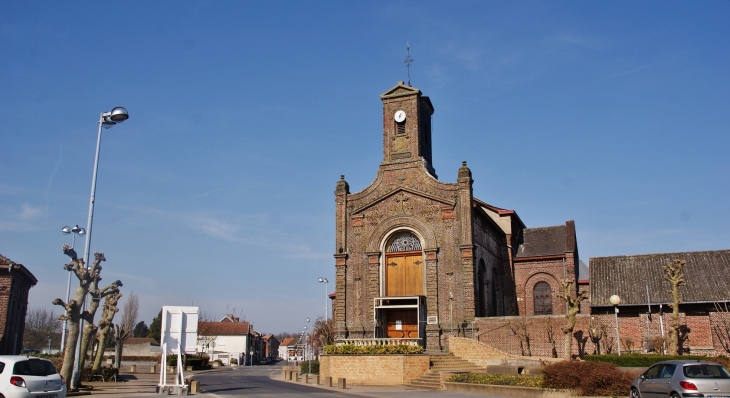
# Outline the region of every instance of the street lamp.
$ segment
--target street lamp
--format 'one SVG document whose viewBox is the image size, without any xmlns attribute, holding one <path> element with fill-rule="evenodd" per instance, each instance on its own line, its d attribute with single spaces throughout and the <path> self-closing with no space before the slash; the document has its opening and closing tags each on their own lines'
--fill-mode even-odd
<svg viewBox="0 0 730 398">
<path fill-rule="evenodd" d="M 617 295 L 612 295 L 609 299 L 610 304 L 614 306 L 615 312 L 616 333 L 617 339 L 618 353 L 619 357 L 621 355 L 620 338 L 619 332 L 618 315 L 619 311 L 618 306 L 621 302 L 621 298 Z"/>
<path fill-rule="evenodd" d="M 75 235 L 82 236 L 86 235 L 85 228 L 80 228 L 77 224 L 75 227 L 71 228 L 67 226 L 64 226 L 61 231 L 64 235 L 72 234 L 72 243 L 71 247 L 73 250 L 75 243 Z M 68 318 L 64 322 L 64 326 L 62 332 L 61 348 L 60 348 L 63 353 L 65 349 L 66 337 L 68 326 Z M 69 268 L 67 287 L 66 303 L 68 303 L 70 296 L 70 291 L 71 273 L 73 270 Z M 50 352 L 50 346 L 49 348 L 49 354 Z"/>
<path fill-rule="evenodd" d="M 95 155 L 88 214 L 84 254 L 83 258 L 87 269 L 89 268 L 89 258 L 91 239 L 96 185 L 102 128 L 108 129 L 119 123 L 126 121 L 129 117 L 128 111 L 123 107 L 116 107 L 108 112 L 103 112 L 100 114 Z M 72 378 L 74 389 L 77 389 L 79 384 L 79 367 L 81 360 L 81 344 L 83 332 L 84 322 L 82 317 L 79 322 L 79 334 L 76 349 L 74 368 Z M 82 303 L 85 307 L 85 296 Z"/>
<path fill-rule="evenodd" d="M 328 282 L 327 278 L 319 277 L 318 280 L 319 283 L 324 283 L 325 285 L 325 320 L 328 321 L 328 285 L 327 287 Z"/>
</svg>

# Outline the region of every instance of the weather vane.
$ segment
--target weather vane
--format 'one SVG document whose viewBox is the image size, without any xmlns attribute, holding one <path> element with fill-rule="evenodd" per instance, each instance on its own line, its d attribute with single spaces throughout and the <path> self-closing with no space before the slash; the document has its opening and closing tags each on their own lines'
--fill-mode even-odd
<svg viewBox="0 0 730 398">
<path fill-rule="evenodd" d="M 407 55 L 403 63 L 405 63 L 407 67 L 408 73 L 408 86 L 410 86 L 411 85 L 410 80 L 410 67 L 411 63 L 415 60 L 410 56 L 410 48 L 408 40 L 407 42 Z"/>
</svg>

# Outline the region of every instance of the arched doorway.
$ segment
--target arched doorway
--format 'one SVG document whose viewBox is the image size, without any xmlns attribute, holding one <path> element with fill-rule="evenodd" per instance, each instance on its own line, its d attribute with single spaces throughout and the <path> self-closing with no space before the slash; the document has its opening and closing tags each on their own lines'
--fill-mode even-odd
<svg viewBox="0 0 730 398">
<path fill-rule="evenodd" d="M 419 314 L 418 307 L 424 292 L 424 268 L 422 246 L 419 238 L 409 231 L 397 233 L 388 241 L 385 247 L 384 292 L 388 307 L 384 314 L 385 338 L 407 338 L 411 339 L 420 338 L 419 331 Z"/>
</svg>

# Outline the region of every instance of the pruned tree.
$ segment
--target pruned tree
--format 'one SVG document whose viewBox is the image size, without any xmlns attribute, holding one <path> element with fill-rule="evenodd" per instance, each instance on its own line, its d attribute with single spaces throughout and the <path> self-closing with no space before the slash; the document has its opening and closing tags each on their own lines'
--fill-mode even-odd
<svg viewBox="0 0 730 398">
<path fill-rule="evenodd" d="M 101 289 L 97 287 L 102 278 L 98 275 L 92 281 L 90 291 L 89 289 L 90 302 L 87 310 L 82 313 L 81 317 L 86 321 L 82 337 L 81 350 L 82 354 L 79 366 L 80 370 L 84 367 L 87 354 L 92 347 L 90 346 L 91 342 L 96 340 L 95 337 L 97 333 L 98 327 L 94 322 L 95 314 L 100 304 L 102 298 L 119 292 L 119 287 L 123 286 L 122 282 L 118 280 L 107 286 Z"/>
<path fill-rule="evenodd" d="M 527 328 L 527 324 L 524 319 L 520 319 L 515 321 L 508 324 L 511 331 L 518 339 L 520 346 L 521 352 L 523 356 L 532 356 L 530 342 L 530 337 Z"/>
<path fill-rule="evenodd" d="M 595 320 L 592 316 L 588 321 L 588 327 L 589 337 L 592 342 L 594 346 L 594 354 L 601 355 L 601 340 L 604 335 L 604 330 L 601 326 L 603 325 L 599 320 Z"/>
<path fill-rule="evenodd" d="M 605 354 L 611 354 L 613 349 L 613 344 L 614 338 L 608 332 L 609 324 L 599 323 L 599 327 L 601 331 L 602 337 L 601 341 L 601 345 Z"/>
<path fill-rule="evenodd" d="M 123 309 L 122 317 L 120 322 L 115 324 L 115 367 L 120 369 L 124 342 L 130 338 L 138 315 L 139 305 L 138 296 L 133 292 L 131 292 L 129 297 L 125 303 Z"/>
<path fill-rule="evenodd" d="M 25 327 L 23 335 L 23 343 L 25 348 L 31 348 L 40 349 L 48 345 L 49 338 L 53 340 L 57 340 L 62 327 L 62 323 L 54 313 L 45 308 L 32 308 L 27 311 L 25 322 Z"/>
<path fill-rule="evenodd" d="M 64 353 L 64 357 L 61 374 L 66 382 L 68 390 L 75 390 L 78 388 L 72 378 L 78 337 L 80 332 L 79 327 L 79 323 L 81 315 L 81 304 L 88 293 L 93 280 L 99 277 L 101 268 L 100 263 L 105 260 L 104 254 L 97 252 L 93 254 L 95 258 L 91 267 L 87 269 L 85 265 L 84 259 L 79 259 L 74 249 L 67 245 L 63 245 L 62 249 L 64 254 L 70 258 L 70 262 L 64 265 L 64 270 L 72 271 L 79 281 L 79 285 L 76 291 L 74 298 L 67 303 L 58 297 L 52 304 L 62 306 L 65 310 L 65 314 L 59 317 L 59 320 L 68 320 L 68 326 L 67 341 Z"/>
<path fill-rule="evenodd" d="M 730 308 L 727 302 L 721 303 L 714 303 L 716 312 L 715 321 L 712 327 L 712 331 L 720 345 L 726 354 L 730 354 Z"/>
<path fill-rule="evenodd" d="M 551 349 L 551 355 L 554 359 L 558 357 L 556 346 L 556 342 L 554 336 L 554 326 L 551 318 L 545 318 L 545 327 L 546 333 Z"/>
<path fill-rule="evenodd" d="M 671 286 L 669 293 L 671 293 L 673 301 L 672 321 L 668 332 L 669 340 L 668 355 L 679 355 L 680 331 L 680 323 L 679 306 L 681 299 L 679 287 L 687 284 L 683 268 L 687 261 L 675 259 L 670 263 L 663 266 L 664 279 L 670 282 Z"/>
<path fill-rule="evenodd" d="M 561 281 L 563 292 L 557 295 L 557 296 L 565 301 L 567 305 L 566 318 L 566 324 L 562 327 L 562 331 L 564 334 L 564 360 L 571 360 L 572 352 L 572 344 L 573 332 L 576 321 L 576 317 L 580 308 L 580 303 L 588 298 L 588 294 L 586 291 L 582 291 L 576 295 L 573 294 L 572 286 L 574 283 L 573 279 L 568 278 Z"/>
<path fill-rule="evenodd" d="M 117 304 L 122 295 L 122 293 L 117 289 L 115 293 L 106 295 L 102 310 L 101 318 L 98 323 L 98 332 L 96 337 L 97 343 L 97 348 L 92 367 L 92 375 L 100 371 L 102 358 L 108 343 L 110 342 L 110 330 L 112 330 L 112 322 L 115 315 L 118 311 Z"/>
</svg>

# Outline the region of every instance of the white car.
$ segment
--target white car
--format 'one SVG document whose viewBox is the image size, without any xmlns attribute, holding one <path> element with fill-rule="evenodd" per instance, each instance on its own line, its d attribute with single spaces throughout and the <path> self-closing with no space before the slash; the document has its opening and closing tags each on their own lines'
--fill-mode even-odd
<svg viewBox="0 0 730 398">
<path fill-rule="evenodd" d="M 52 362 L 46 359 L 23 356 L 0 355 L 0 398 L 66 398 L 66 388 L 64 380 L 58 372 Z"/>
</svg>

